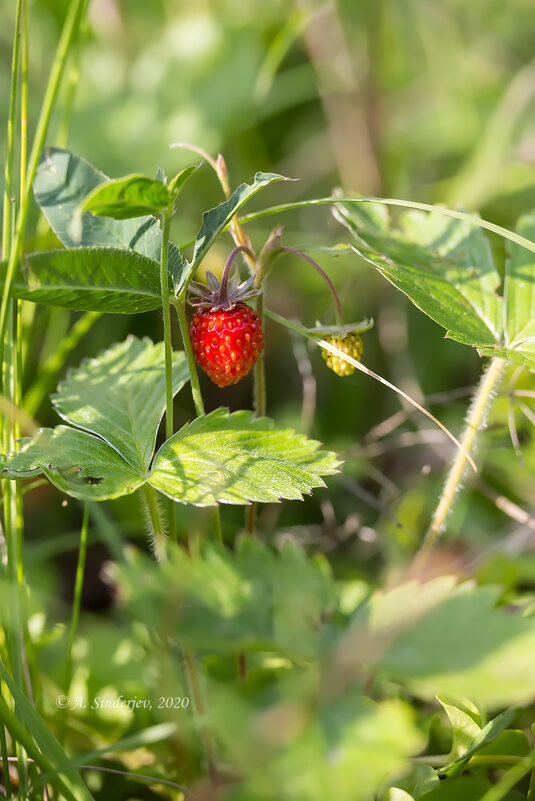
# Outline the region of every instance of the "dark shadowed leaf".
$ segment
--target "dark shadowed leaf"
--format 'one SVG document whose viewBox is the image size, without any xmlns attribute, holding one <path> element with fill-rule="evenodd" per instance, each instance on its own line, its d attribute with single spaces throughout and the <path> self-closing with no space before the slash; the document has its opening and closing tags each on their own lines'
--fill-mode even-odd
<svg viewBox="0 0 535 801">
<path fill-rule="evenodd" d="M 108 177 L 81 158 L 63 149 L 50 147 L 44 150 L 33 186 L 35 198 L 53 230 L 64 245 L 69 248 L 81 246 L 110 246 L 121 249 L 131 249 L 156 261 L 160 260 L 161 246 L 161 232 L 157 218 L 150 216 L 123 221 L 98 217 L 88 212 L 79 217 L 78 210 L 81 203 L 94 188 L 109 181 Z"/>
</svg>

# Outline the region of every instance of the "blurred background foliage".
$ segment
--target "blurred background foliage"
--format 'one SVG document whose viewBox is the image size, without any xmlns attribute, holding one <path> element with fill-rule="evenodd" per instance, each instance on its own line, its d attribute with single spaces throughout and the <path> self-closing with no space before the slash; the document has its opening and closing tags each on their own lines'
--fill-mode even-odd
<svg viewBox="0 0 535 801">
<path fill-rule="evenodd" d="M 472 5 L 450 0 L 431 5 L 423 0 L 252 2 L 244 5 L 231 0 L 194 2 L 92 0 L 84 33 L 48 141 L 63 144 L 114 178 L 136 170 L 151 175 L 161 166 L 169 175 L 198 158 L 169 144 L 185 140 L 226 158 L 233 187 L 260 170 L 281 172 L 300 181 L 272 186 L 254 201 L 254 208 L 329 194 L 336 185 L 351 192 L 461 205 L 509 227 L 535 202 L 535 65 L 533 50 L 535 23 L 530 0 Z M 304 504 L 266 506 L 260 524 L 267 539 L 291 537 L 342 558 L 339 570 L 372 575 L 411 553 L 425 528 L 452 449 L 441 433 L 399 402 L 396 396 L 360 374 L 342 380 L 324 368 L 320 353 L 267 322 L 268 413 L 338 448 L 347 461 L 345 472 Z M 332 257 L 318 252 L 317 257 L 334 279 L 343 300 L 345 321 L 374 317 L 376 327 L 365 336 L 364 363 L 419 399 L 432 396 L 427 404 L 448 425 L 459 432 L 470 389 L 483 366 L 476 353 L 443 338 L 440 330 L 355 256 Z M 507 489 L 513 500 L 526 504 L 531 500 L 531 479 L 511 451 L 507 424 L 507 399 L 499 402 L 479 457 L 486 465 L 479 485 L 459 501 L 449 529 L 473 544 L 491 546 L 489 531 L 506 533 L 514 525 L 487 497 Z M 307 323 L 334 321 L 329 296 L 317 274 L 288 256 L 280 261 L 270 280 L 267 302 L 274 310 Z M 56 0 L 33 0 L 30 10 L 30 118 L 35 120 L 65 6 Z M 346 237 L 325 207 L 266 218 L 247 227 L 258 248 L 275 224 L 285 224 L 285 243 L 309 248 L 336 244 Z M 39 307 L 28 333 L 27 389 L 77 317 L 63 310 Z M 194 238 L 203 210 L 219 202 L 222 192 L 207 164 L 190 181 L 173 222 L 172 238 L 180 245 Z M 100 319 L 69 359 L 72 365 L 132 332 L 161 338 L 161 318 L 155 313 L 133 317 L 117 316 Z M 28 508 L 28 536 L 41 554 L 43 530 L 67 532 L 78 523 L 79 509 L 62 507 L 56 492 L 47 486 L 32 493 Z M 125 499 L 100 511 L 129 536 L 144 536 L 135 500 Z M 221 393 L 202 376 L 208 406 L 248 407 L 251 403 L 251 379 Z M 13 14 L 9 3 L 0 8 L 1 92 L 7 98 Z M 531 421 L 516 409 L 525 462 L 532 462 Z M 231 246 L 223 237 L 205 262 L 217 272 Z M 53 235 L 36 225 L 31 250 L 55 246 Z M 193 412 L 185 392 L 177 402 L 177 422 L 183 423 Z M 36 413 L 39 424 L 54 424 L 55 418 L 47 398 Z M 241 526 L 240 512 L 224 510 L 229 537 Z M 203 524 L 202 515 L 183 510 L 183 529 Z M 503 266 L 503 242 L 493 240 L 500 270 Z M 519 387 L 530 385 L 530 375 L 515 376 Z M 0 131 L 4 133 L 7 108 L 3 103 Z"/>
<path fill-rule="evenodd" d="M 532 0 L 465 2 L 458 0 L 339 0 L 322 4 L 313 0 L 93 0 L 77 57 L 48 141 L 66 146 L 113 178 L 135 171 L 153 175 L 160 166 L 170 175 L 198 158 L 169 144 L 186 141 L 225 156 L 233 188 L 259 170 L 278 172 L 300 180 L 270 187 L 254 200 L 250 209 L 329 194 L 336 185 L 350 192 L 462 206 L 506 227 L 535 205 L 535 18 Z M 267 505 L 260 512 L 259 535 L 269 543 L 297 540 L 313 553 L 327 553 L 338 579 L 347 579 L 356 605 L 361 580 L 378 583 L 413 555 L 428 524 L 453 450 L 441 432 L 382 386 L 358 373 L 343 380 L 326 369 L 320 353 L 268 321 L 266 352 L 269 416 L 322 440 L 346 460 L 344 471 L 302 504 Z M 424 403 L 456 433 L 460 431 L 470 392 L 482 370 L 482 360 L 465 346 L 444 339 L 441 330 L 355 255 L 332 256 L 317 250 L 347 239 L 325 206 L 257 220 L 246 228 L 258 249 L 276 224 L 285 224 L 285 244 L 311 249 L 338 286 L 347 322 L 373 316 L 376 326 L 364 336 L 364 363 Z M 509 369 L 476 457 L 483 469 L 458 502 L 437 560 L 437 571 L 465 568 L 485 582 L 503 581 L 509 597 L 535 586 L 535 560 L 528 550 L 533 540 L 534 400 L 506 395 L 505 389 L 533 390 L 531 373 Z M 63 615 L 58 598 L 70 602 L 81 510 L 46 484 L 25 497 L 28 581 L 60 623 Z M 157 680 L 143 659 L 143 632 L 123 640 L 124 625 L 109 614 L 107 631 L 86 617 L 76 655 L 77 679 L 89 696 L 105 685 L 131 695 Z M 137 499 L 131 496 L 93 509 L 83 606 L 89 611 L 113 610 L 114 591 L 105 567 L 108 558 L 120 559 L 125 537 L 146 548 L 144 524 Z M 329 295 L 317 274 L 287 255 L 274 268 L 266 295 L 269 308 L 309 325 L 335 322 Z M 64 0 L 34 0 L 30 4 L 30 125 L 35 121 L 65 9 Z M 27 328 L 26 390 L 30 387 L 79 315 L 39 306 Z M 223 199 L 215 176 L 206 163 L 184 189 L 171 238 L 186 249 L 198 229 L 202 212 Z M 98 321 L 69 358 L 73 366 L 131 332 L 162 339 L 159 313 L 134 316 L 107 316 Z M 0 136 L 5 133 L 14 4 L 0 5 Z M 207 407 L 248 408 L 252 402 L 252 378 L 222 392 L 201 375 Z M 50 675 L 61 674 L 61 630 L 43 628 L 43 658 Z M 209 513 L 185 507 L 179 510 L 180 530 L 204 536 L 209 531 Z M 36 209 L 29 250 L 55 247 L 54 237 L 37 220 Z M 243 510 L 224 508 L 224 536 L 230 541 L 243 527 Z M 205 262 L 220 271 L 232 242 L 222 237 Z M 194 415 L 187 392 L 175 401 L 177 427 Z M 56 425 L 57 419 L 47 398 L 34 413 L 40 425 Z M 86 750 L 90 720 L 80 718 L 76 737 Z M 511 448 L 510 421 L 516 420 L 521 457 Z M 491 239 L 499 267 L 503 272 L 504 243 Z M 127 723 L 108 717 L 112 740 Z M 99 656 L 105 649 L 110 655 L 108 676 Z M 36 612 L 34 626 L 45 625 Z"/>
</svg>

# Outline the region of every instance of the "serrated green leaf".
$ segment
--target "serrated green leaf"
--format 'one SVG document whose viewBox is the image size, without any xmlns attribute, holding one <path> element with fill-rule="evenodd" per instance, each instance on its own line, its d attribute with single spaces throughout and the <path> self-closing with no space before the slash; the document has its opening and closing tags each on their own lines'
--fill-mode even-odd
<svg viewBox="0 0 535 801">
<path fill-rule="evenodd" d="M 251 184 L 244 183 L 237 188 L 228 200 L 209 210 L 203 214 L 201 227 L 196 237 L 192 260 L 186 264 L 183 272 L 174 284 L 176 297 L 182 294 L 202 259 L 217 237 L 230 221 L 234 215 L 245 203 L 251 197 L 264 187 L 276 181 L 292 180 L 277 174 L 260 172 L 255 175 Z"/>
<path fill-rule="evenodd" d="M 488 586 L 478 587 L 468 584 L 457 586 L 453 578 L 441 578 L 422 585 L 407 583 L 385 594 L 377 593 L 356 611 L 354 632 L 348 635 L 348 642 L 359 641 L 352 638 L 369 638 L 370 653 L 377 647 L 379 654 L 372 659 L 377 676 L 404 684 L 413 694 L 431 700 L 436 694 L 472 698 L 479 707 L 492 708 L 531 702 L 535 697 L 535 662 L 528 655 L 535 651 L 535 619 L 495 607 L 496 590 Z M 358 658 L 367 660 L 365 652 Z"/>
<path fill-rule="evenodd" d="M 314 487 L 325 486 L 321 476 L 335 473 L 338 463 L 334 453 L 318 450 L 320 443 L 288 430 L 276 430 L 272 421 L 265 418 L 256 419 L 251 412 L 243 411 L 230 414 L 224 409 L 219 409 L 206 416 L 201 417 L 186 426 L 163 444 L 155 458 L 149 480 L 154 487 L 176 501 L 203 506 L 213 505 L 219 502 L 244 505 L 250 501 L 270 502 L 282 499 L 300 499 Z"/>
<path fill-rule="evenodd" d="M 95 215 L 108 217 L 118 220 L 135 218 L 145 215 L 155 215 L 167 208 L 170 202 L 170 194 L 165 185 L 158 180 L 154 180 L 142 175 L 135 174 L 100 184 L 91 191 L 84 199 L 80 205 L 80 212 L 90 212 Z"/>
<path fill-rule="evenodd" d="M 132 314 L 151 310 L 161 307 L 160 264 L 135 252 L 110 248 L 85 247 L 71 249 L 51 250 L 24 256 L 23 263 L 15 272 L 11 293 L 15 297 L 34 302 L 77 310 Z M 4 285 L 7 263 L 3 261 L 0 265 L 0 288 Z"/>
<path fill-rule="evenodd" d="M 77 221 L 79 205 L 94 188 L 109 181 L 108 177 L 80 157 L 60 148 L 50 147 L 44 150 L 33 185 L 34 196 L 54 232 L 66 247 L 71 248 L 82 246 L 109 246 L 120 249 L 133 250 L 155 261 L 159 261 L 161 253 L 161 230 L 157 219 L 151 216 L 129 220 L 114 220 L 84 213 L 79 221 L 78 230 L 73 231 L 73 221 Z"/>
<path fill-rule="evenodd" d="M 40 429 L 34 437 L 22 439 L 18 451 L 0 457 L 0 473 L 3 478 L 23 478 L 42 473 L 60 490 L 74 497 L 88 501 L 99 501 L 116 498 L 133 492 L 145 482 L 145 476 L 133 468 L 106 443 L 100 439 L 83 431 L 60 425 L 54 429 Z"/>
<path fill-rule="evenodd" d="M 494 265 L 489 245 L 482 231 L 460 220 L 447 218 L 439 214 L 410 211 L 400 217 L 400 229 L 381 230 L 374 219 L 371 223 L 366 204 L 337 204 L 337 216 L 356 238 L 355 251 L 372 264 L 395 286 L 408 296 L 416 306 L 446 329 L 447 336 L 465 344 L 482 347 L 500 344 L 503 337 L 502 300 L 496 292 L 501 281 Z"/>
<path fill-rule="evenodd" d="M 129 336 L 126 340 L 113 346 L 69 372 L 51 400 L 60 416 L 77 427 L 98 435 L 110 445 L 133 467 L 143 473 L 148 470 L 155 446 L 157 431 L 165 409 L 165 359 L 163 341 L 155 344 L 148 340 Z M 190 377 L 184 352 L 174 352 L 173 357 L 173 394 L 177 393 Z"/>
</svg>

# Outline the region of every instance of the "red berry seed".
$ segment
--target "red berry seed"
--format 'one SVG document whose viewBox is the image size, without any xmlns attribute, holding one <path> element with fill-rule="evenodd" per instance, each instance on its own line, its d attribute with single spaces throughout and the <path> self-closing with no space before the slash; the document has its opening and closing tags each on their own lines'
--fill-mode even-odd
<svg viewBox="0 0 535 801">
<path fill-rule="evenodd" d="M 264 337 L 260 319 L 250 307 L 243 303 L 237 303 L 231 310 L 199 308 L 192 317 L 190 328 L 190 337 L 195 357 L 198 364 L 218 386 L 223 387 L 237 382 L 249 373 L 264 346 Z"/>
</svg>

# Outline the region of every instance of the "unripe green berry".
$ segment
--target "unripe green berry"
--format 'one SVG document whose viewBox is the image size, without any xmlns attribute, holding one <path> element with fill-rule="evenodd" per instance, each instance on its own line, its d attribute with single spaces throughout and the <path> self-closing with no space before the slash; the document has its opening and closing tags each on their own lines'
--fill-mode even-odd
<svg viewBox="0 0 535 801">
<path fill-rule="evenodd" d="M 356 360 L 360 362 L 363 351 L 363 344 L 360 335 L 356 333 L 350 333 L 345 336 L 325 336 L 325 341 L 338 348 L 346 354 Z M 327 364 L 327 366 L 339 376 L 348 376 L 355 372 L 356 367 L 344 360 L 339 356 L 323 348 L 322 355 Z"/>
</svg>

